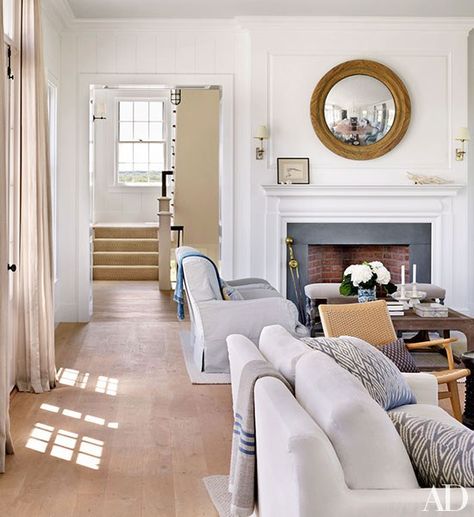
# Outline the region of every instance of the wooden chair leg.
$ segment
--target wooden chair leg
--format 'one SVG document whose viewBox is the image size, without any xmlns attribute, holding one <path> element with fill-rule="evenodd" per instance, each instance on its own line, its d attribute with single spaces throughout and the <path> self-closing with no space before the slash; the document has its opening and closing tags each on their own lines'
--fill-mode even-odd
<svg viewBox="0 0 474 517">
<path fill-rule="evenodd" d="M 458 421 L 462 422 L 462 413 L 459 394 L 458 386 L 457 381 L 454 381 L 447 383 L 447 386 L 450 394 L 450 398 L 454 416 Z"/>
</svg>

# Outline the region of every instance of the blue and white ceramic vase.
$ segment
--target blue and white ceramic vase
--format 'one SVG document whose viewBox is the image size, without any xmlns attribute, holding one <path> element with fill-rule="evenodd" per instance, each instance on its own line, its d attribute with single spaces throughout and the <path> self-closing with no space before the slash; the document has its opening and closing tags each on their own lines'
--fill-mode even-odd
<svg viewBox="0 0 474 517">
<path fill-rule="evenodd" d="M 358 302 L 360 303 L 364 303 L 374 301 L 376 300 L 376 287 L 370 288 L 363 288 L 359 287 L 358 290 Z"/>
</svg>

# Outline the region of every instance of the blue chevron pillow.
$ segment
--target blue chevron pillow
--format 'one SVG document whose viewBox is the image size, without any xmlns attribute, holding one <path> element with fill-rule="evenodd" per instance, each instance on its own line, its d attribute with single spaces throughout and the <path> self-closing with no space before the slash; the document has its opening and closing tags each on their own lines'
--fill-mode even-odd
<svg viewBox="0 0 474 517">
<path fill-rule="evenodd" d="M 474 432 L 460 426 L 453 426 L 434 420 L 416 416 L 411 416 L 401 410 L 388 413 L 402 439 L 409 456 L 421 487 L 443 487 L 447 485 L 456 485 L 464 487 L 474 487 Z"/>
<path fill-rule="evenodd" d="M 341 337 L 339 338 L 305 338 L 301 339 L 311 348 L 320 351 L 330 356 L 342 367 L 358 378 L 374 400 L 382 406 L 386 411 L 403 405 L 416 403 L 416 398 L 405 379 L 393 362 L 373 346 L 362 340 L 351 337 Z"/>
</svg>

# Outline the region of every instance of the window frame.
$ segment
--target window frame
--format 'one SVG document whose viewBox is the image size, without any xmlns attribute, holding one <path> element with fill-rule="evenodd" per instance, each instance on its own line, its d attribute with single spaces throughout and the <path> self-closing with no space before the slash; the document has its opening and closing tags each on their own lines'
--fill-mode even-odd
<svg viewBox="0 0 474 517">
<path fill-rule="evenodd" d="M 157 101 L 163 103 L 163 140 L 151 141 L 152 140 L 141 141 L 144 143 L 164 143 L 165 147 L 164 160 L 164 170 L 168 170 L 171 162 L 171 104 L 168 97 L 164 96 L 138 96 L 129 95 L 125 96 L 118 96 L 113 99 L 114 103 L 114 142 L 115 146 L 114 155 L 114 180 L 113 185 L 117 188 L 133 189 L 142 188 L 148 189 L 161 187 L 161 179 L 153 183 L 127 183 L 119 181 L 119 143 L 141 143 L 138 141 L 126 141 L 122 142 L 120 139 L 120 102 L 150 102 Z"/>
</svg>

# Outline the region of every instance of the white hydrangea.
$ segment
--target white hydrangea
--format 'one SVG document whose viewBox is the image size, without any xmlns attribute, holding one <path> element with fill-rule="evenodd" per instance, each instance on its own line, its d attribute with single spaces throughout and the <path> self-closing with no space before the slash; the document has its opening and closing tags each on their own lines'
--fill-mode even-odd
<svg viewBox="0 0 474 517">
<path fill-rule="evenodd" d="M 351 280 L 354 286 L 358 287 L 361 284 L 368 282 L 372 278 L 373 272 L 370 266 L 366 264 L 361 264 L 359 265 L 353 265 L 346 269 L 346 272 L 350 269 L 349 273 L 346 274 L 351 274 Z"/>
<path fill-rule="evenodd" d="M 379 261 L 373 261 L 368 264 L 373 268 L 371 269 L 378 269 L 384 267 L 383 263 Z"/>
<path fill-rule="evenodd" d="M 389 271 L 382 265 L 380 267 L 374 268 L 374 271 L 377 276 L 376 282 L 381 285 L 386 285 L 390 282 L 391 278 L 391 275 Z"/>
</svg>

